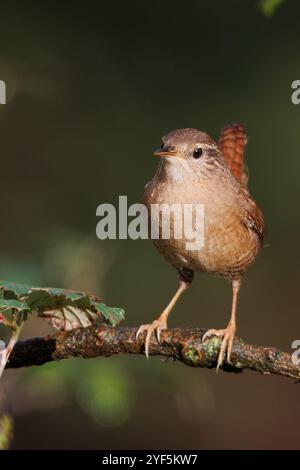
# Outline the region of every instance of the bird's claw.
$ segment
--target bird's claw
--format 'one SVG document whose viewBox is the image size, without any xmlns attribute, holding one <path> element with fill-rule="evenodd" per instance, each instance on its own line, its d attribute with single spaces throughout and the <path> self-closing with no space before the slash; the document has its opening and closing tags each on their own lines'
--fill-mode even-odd
<svg viewBox="0 0 300 470">
<path fill-rule="evenodd" d="M 145 332 L 146 332 L 146 335 L 144 343 L 145 349 L 145 354 L 148 359 L 149 357 L 149 348 L 152 335 L 154 332 L 158 343 L 160 343 L 160 339 L 161 331 L 167 329 L 167 325 L 165 321 L 160 319 L 154 321 L 150 324 L 141 325 L 137 331 L 136 335 L 136 339 L 138 339 L 141 334 Z"/>
<path fill-rule="evenodd" d="M 217 372 L 222 365 L 224 361 L 226 351 L 227 349 L 227 353 L 226 357 L 229 364 L 230 362 L 231 354 L 233 346 L 234 337 L 235 337 L 236 328 L 233 324 L 229 324 L 226 329 L 210 329 L 204 334 L 202 338 L 202 343 L 209 337 L 213 335 L 222 338 L 222 340 L 219 352 L 217 364 L 217 369 L 216 367 Z"/>
</svg>

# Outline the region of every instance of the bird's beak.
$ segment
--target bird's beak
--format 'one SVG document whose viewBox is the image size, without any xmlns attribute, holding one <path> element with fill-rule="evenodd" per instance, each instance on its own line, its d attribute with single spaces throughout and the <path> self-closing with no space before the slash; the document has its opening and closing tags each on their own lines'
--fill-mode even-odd
<svg viewBox="0 0 300 470">
<path fill-rule="evenodd" d="M 172 156 L 172 157 L 176 156 L 176 153 L 174 149 L 170 147 L 163 147 L 165 148 L 161 148 L 157 149 L 154 153 L 154 156 L 162 157 L 163 158 Z"/>
</svg>

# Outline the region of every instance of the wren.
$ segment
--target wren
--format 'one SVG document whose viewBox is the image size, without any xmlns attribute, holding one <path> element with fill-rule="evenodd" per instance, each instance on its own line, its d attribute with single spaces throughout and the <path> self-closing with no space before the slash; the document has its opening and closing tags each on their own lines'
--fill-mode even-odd
<svg viewBox="0 0 300 470">
<path fill-rule="evenodd" d="M 174 296 L 157 320 L 150 324 L 142 325 L 137 332 L 137 337 L 145 331 L 145 353 L 148 358 L 151 337 L 154 332 L 159 343 L 161 331 L 167 328 L 167 319 L 178 299 L 191 283 L 195 271 L 219 275 L 229 280 L 232 285 L 232 304 L 230 320 L 225 329 L 210 329 L 203 335 L 202 342 L 212 334 L 222 338 L 217 364 L 217 371 L 226 357 L 229 364 L 236 330 L 236 316 L 238 295 L 243 275 L 253 263 L 263 244 L 264 232 L 264 221 L 262 212 L 249 192 L 243 158 L 247 139 L 244 129 L 240 124 L 223 127 L 218 144 L 208 135 L 200 130 L 191 128 L 177 129 L 163 137 L 161 146 L 153 155 L 161 157 L 154 178 L 145 186 L 143 201 L 151 214 L 151 204 L 204 204 L 204 245 L 197 251 L 186 250 L 185 238 L 178 239 L 171 235 L 169 239 L 158 238 L 153 241 L 158 250 L 177 271 L 179 275 L 179 286 Z"/>
</svg>

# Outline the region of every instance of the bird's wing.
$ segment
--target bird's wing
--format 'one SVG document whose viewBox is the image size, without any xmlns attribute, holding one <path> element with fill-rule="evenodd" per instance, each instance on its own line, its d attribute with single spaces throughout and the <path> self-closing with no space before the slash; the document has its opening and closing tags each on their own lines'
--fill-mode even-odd
<svg viewBox="0 0 300 470">
<path fill-rule="evenodd" d="M 262 211 L 249 194 L 248 195 L 248 203 L 243 218 L 243 222 L 246 227 L 253 232 L 255 232 L 260 242 L 261 246 L 263 246 L 265 231 L 265 225 Z"/>
<path fill-rule="evenodd" d="M 244 151 L 247 141 L 247 136 L 244 127 L 240 124 L 236 124 L 232 125 L 227 125 L 222 129 L 219 140 L 218 145 L 229 168 L 234 177 L 239 180 L 242 184 L 246 186 L 248 180 L 247 171 L 244 164 Z"/>
</svg>

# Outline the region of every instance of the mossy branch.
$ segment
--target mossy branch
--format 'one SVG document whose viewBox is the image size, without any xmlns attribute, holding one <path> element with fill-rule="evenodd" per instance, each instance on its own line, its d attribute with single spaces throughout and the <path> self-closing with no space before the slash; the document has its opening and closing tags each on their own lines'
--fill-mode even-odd
<svg viewBox="0 0 300 470">
<path fill-rule="evenodd" d="M 136 336 L 137 328 L 122 327 L 118 325 L 124 318 L 124 312 L 122 308 L 106 306 L 99 298 L 85 293 L 55 288 L 36 287 L 4 281 L 0 281 L 0 322 L 12 331 L 10 343 L 0 352 L 2 369 L 39 365 L 52 361 L 74 357 L 91 358 L 124 354 L 144 354 L 144 339 L 143 334 L 137 341 Z M 212 368 L 216 366 L 221 340 L 215 336 L 201 342 L 206 329 L 178 328 L 162 332 L 160 345 L 153 336 L 150 346 L 150 355 L 156 355 L 180 361 L 189 366 Z M 282 352 L 275 348 L 246 344 L 239 338 L 235 338 L 231 358 L 231 364 L 224 362 L 222 369 L 228 371 L 239 372 L 247 368 L 266 374 L 271 373 L 289 377 L 296 380 L 300 380 L 300 366 L 293 363 L 291 354 Z M 51 325 L 62 331 L 55 335 L 18 341 L 16 334 L 20 325 L 24 323 L 29 315 L 34 313 L 48 321 Z"/>
<path fill-rule="evenodd" d="M 135 339 L 137 328 L 101 325 L 61 332 L 55 335 L 28 339 L 17 343 L 7 363 L 7 368 L 17 368 L 43 364 L 52 361 L 76 357 L 86 358 L 109 357 L 113 355 L 136 354 L 144 354 L 143 337 Z M 202 337 L 206 329 L 176 328 L 162 332 L 160 345 L 153 337 L 151 341 L 149 354 L 153 356 L 159 356 L 176 360 L 193 367 L 215 368 L 220 345 L 220 339 L 214 336 L 202 343 Z M 276 374 L 298 380 L 300 379 L 300 366 L 293 363 L 291 354 L 284 352 L 272 347 L 257 346 L 248 344 L 237 337 L 234 342 L 231 360 L 231 364 L 224 363 L 223 370 L 230 372 L 240 372 L 245 369 L 250 369 L 265 374 Z"/>
</svg>

